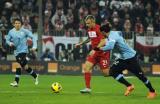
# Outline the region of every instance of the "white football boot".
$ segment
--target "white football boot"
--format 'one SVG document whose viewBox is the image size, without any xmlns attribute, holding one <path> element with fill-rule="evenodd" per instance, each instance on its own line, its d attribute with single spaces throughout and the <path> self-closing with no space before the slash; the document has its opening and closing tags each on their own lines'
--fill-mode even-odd
<svg viewBox="0 0 160 104">
<path fill-rule="evenodd" d="M 15 81 L 9 84 L 11 85 L 9 86 L 18 87 L 18 83 Z"/>
<path fill-rule="evenodd" d="M 81 90 L 80 89 L 80 93 L 91 93 L 91 89 L 89 88 L 85 88 Z"/>
<path fill-rule="evenodd" d="M 37 74 L 37 77 L 35 79 L 35 85 L 38 85 L 39 83 L 39 78 L 38 80 L 39 74 Z"/>
</svg>

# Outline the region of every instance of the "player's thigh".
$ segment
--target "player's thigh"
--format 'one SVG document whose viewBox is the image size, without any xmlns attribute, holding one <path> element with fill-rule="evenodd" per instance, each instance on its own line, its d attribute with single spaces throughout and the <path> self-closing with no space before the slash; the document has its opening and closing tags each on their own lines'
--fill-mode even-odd
<svg viewBox="0 0 160 104">
<path fill-rule="evenodd" d="M 110 57 L 109 57 L 106 55 L 99 57 L 99 62 L 98 63 L 100 67 L 101 72 L 106 76 L 109 74 L 109 67 L 110 61 Z"/>
<path fill-rule="evenodd" d="M 133 61 L 132 59 L 128 65 L 128 68 L 127 69 L 131 72 L 136 75 L 140 73 L 144 73 L 143 72 L 140 66 L 140 65 L 137 60 L 133 59 Z"/>
<path fill-rule="evenodd" d="M 84 65 L 84 69 L 83 67 L 84 72 L 91 72 L 94 65 L 92 62 L 88 61 L 86 61 Z"/>
<path fill-rule="evenodd" d="M 122 73 L 123 70 L 127 69 L 127 64 L 124 60 L 118 59 L 119 60 L 115 60 L 110 68 L 109 73 L 111 75 L 115 74 L 115 73 L 119 74 L 117 73 Z"/>
<path fill-rule="evenodd" d="M 16 58 L 17 62 L 21 65 L 21 67 L 27 66 L 26 65 L 28 62 L 26 58 L 26 53 L 21 53 L 17 55 Z"/>
<path fill-rule="evenodd" d="M 87 68 L 92 66 L 96 64 L 97 62 L 97 56 L 95 52 L 93 55 L 88 55 L 86 59 L 85 65 Z"/>
</svg>

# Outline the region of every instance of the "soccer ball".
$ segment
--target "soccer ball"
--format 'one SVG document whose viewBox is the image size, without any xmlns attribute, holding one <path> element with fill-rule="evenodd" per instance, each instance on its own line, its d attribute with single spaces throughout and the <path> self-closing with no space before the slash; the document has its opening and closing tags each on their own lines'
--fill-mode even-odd
<svg viewBox="0 0 160 104">
<path fill-rule="evenodd" d="M 62 87 L 60 83 L 56 82 L 54 82 L 51 86 L 52 91 L 55 93 L 59 93 L 62 89 Z"/>
</svg>

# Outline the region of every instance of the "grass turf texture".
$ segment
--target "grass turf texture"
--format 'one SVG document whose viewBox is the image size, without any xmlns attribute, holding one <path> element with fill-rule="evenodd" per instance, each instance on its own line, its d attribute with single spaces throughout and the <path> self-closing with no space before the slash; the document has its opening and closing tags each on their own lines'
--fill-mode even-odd
<svg viewBox="0 0 160 104">
<path fill-rule="evenodd" d="M 92 93 L 90 94 L 80 94 L 79 91 L 82 88 L 84 88 L 84 83 L 83 76 L 69 76 L 47 75 L 40 75 L 39 79 L 40 81 L 39 85 L 38 86 L 34 85 L 34 81 L 31 76 L 26 75 L 22 75 L 21 78 L 20 82 L 19 87 L 14 88 L 14 87 L 9 86 L 10 82 L 14 79 L 14 75 L 0 75 L 0 104 L 160 104 L 160 98 L 158 95 L 157 98 L 151 100 L 146 98 L 148 91 L 145 87 L 136 77 L 130 78 L 127 79 L 135 85 L 135 89 L 133 93 L 130 96 L 126 97 L 123 95 L 125 90 L 125 87 L 114 80 L 111 77 L 95 76 L 92 77 Z M 54 93 L 51 89 L 51 84 L 54 82 L 58 82 L 62 85 L 63 89 L 60 93 Z M 159 77 L 150 77 L 149 78 L 156 89 L 157 93 L 159 93 L 160 91 Z"/>
</svg>

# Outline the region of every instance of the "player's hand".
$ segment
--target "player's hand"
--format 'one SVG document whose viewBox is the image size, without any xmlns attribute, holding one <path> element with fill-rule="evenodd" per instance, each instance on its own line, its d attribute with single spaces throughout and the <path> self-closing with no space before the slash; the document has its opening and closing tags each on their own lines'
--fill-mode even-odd
<svg viewBox="0 0 160 104">
<path fill-rule="evenodd" d="M 14 44 L 15 43 L 10 42 L 9 47 L 10 45 L 11 49 L 16 50 L 16 48 Z"/>
<path fill-rule="evenodd" d="M 95 52 L 95 50 L 91 50 L 89 54 L 89 55 L 93 55 Z"/>
<path fill-rule="evenodd" d="M 99 50 L 103 50 L 103 47 L 100 47 Z"/>
<path fill-rule="evenodd" d="M 36 51 L 36 48 L 32 48 L 29 50 L 33 51 Z"/>
<path fill-rule="evenodd" d="M 9 46 L 12 47 L 14 47 L 14 43 L 10 42 Z"/>
<path fill-rule="evenodd" d="M 75 48 L 77 48 L 81 46 L 81 43 L 77 43 L 76 45 L 75 43 Z"/>
<path fill-rule="evenodd" d="M 99 51 L 100 51 L 100 48 L 96 47 L 92 50 Z"/>
</svg>

